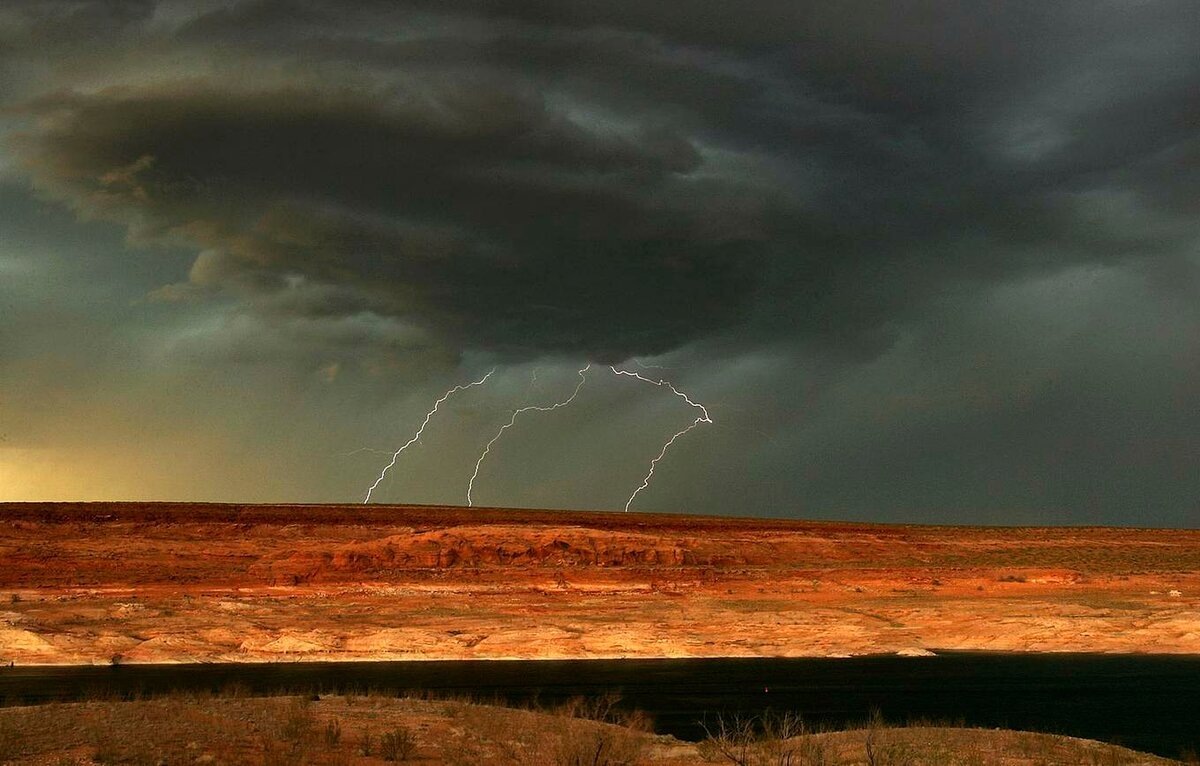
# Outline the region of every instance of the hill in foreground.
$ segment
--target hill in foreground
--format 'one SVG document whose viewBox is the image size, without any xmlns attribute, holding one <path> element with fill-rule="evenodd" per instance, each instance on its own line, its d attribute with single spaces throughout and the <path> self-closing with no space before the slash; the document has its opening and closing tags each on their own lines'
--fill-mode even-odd
<svg viewBox="0 0 1200 766">
<path fill-rule="evenodd" d="M 141 701 L 101 701 L 0 709 L 0 763 L 23 764 L 78 763 L 311 764 L 379 764 L 398 762 L 421 764 L 545 764 L 549 766 L 687 766 L 710 764 L 820 766 L 1081 766 L 1155 766 L 1177 762 L 1094 741 L 1027 732 L 933 727 L 892 728 L 879 724 L 842 732 L 809 733 L 794 729 L 785 737 L 753 735 L 690 743 L 646 732 L 637 727 L 580 718 L 581 707 L 544 711 L 517 710 L 460 701 L 434 701 L 373 696 L 262 698 L 174 695 Z"/>
</svg>

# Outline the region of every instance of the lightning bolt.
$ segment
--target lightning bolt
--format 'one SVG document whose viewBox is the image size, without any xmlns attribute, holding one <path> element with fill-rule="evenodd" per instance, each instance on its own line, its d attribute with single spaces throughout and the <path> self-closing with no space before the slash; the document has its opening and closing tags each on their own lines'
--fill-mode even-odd
<svg viewBox="0 0 1200 766">
<path fill-rule="evenodd" d="M 576 372 L 580 380 L 569 397 L 552 405 L 546 406 L 529 405 L 515 410 L 507 423 L 503 425 L 487 444 L 477 461 L 467 489 L 467 501 L 469 506 L 473 506 L 472 496 L 474 484 L 479 474 L 481 466 L 491 449 L 502 436 L 505 431 L 514 425 L 519 415 L 528 411 L 549 412 L 569 405 L 576 397 L 586 381 L 586 374 L 592 365 L 590 363 Z"/>
<path fill-rule="evenodd" d="M 451 396 L 457 392 L 476 386 L 484 384 L 497 369 L 495 367 L 479 380 L 455 386 L 442 395 L 435 403 L 432 408 L 426 415 L 422 424 L 413 437 L 393 453 L 391 460 L 383 469 L 373 485 L 368 489 L 363 504 L 369 503 L 372 494 L 382 481 L 388 472 L 395 464 L 401 453 L 419 440 L 424 430 L 441 405 Z"/>
<path fill-rule="evenodd" d="M 654 475 L 657 464 L 664 458 L 667 452 L 677 439 L 702 424 L 712 424 L 713 422 L 704 406 L 694 401 L 668 381 L 648 378 L 637 372 L 616 369 L 614 365 L 609 367 L 617 376 L 628 376 L 660 387 L 665 386 L 669 388 L 673 394 L 681 398 L 690 406 L 699 410 L 700 414 L 690 425 L 674 434 L 665 444 L 657 456 L 651 460 L 648 472 L 643 479 L 642 483 L 635 489 L 626 502 L 624 509 L 627 513 L 639 493 L 648 487 L 651 480 Z"/>
</svg>

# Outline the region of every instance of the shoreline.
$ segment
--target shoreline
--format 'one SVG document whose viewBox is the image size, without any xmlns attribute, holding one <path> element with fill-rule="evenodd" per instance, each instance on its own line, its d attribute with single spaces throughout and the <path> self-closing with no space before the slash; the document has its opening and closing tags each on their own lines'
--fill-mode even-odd
<svg viewBox="0 0 1200 766">
<path fill-rule="evenodd" d="M 255 659 L 239 661 L 199 661 L 179 660 L 133 661 L 116 663 L 17 663 L 0 665 L 0 676 L 7 670 L 94 668 L 106 668 L 118 673 L 121 668 L 185 667 L 190 668 L 217 667 L 310 666 L 379 664 L 388 665 L 445 663 L 568 663 L 752 661 L 844 661 L 886 659 L 932 660 L 950 658 L 1063 658 L 1070 659 L 1133 658 L 1194 659 L 1200 662 L 1200 652 L 1174 651 L 1105 651 L 1079 649 L 1020 650 L 957 649 L 928 649 L 922 654 L 900 652 L 875 652 L 856 654 L 765 655 L 733 654 L 696 656 L 630 655 L 539 657 L 517 656 L 467 657 L 348 658 Z"/>
</svg>

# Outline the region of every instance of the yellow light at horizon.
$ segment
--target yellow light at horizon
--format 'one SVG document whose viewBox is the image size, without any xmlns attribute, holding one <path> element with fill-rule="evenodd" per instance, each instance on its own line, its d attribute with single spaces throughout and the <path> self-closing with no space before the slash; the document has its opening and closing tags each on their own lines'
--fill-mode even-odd
<svg viewBox="0 0 1200 766">
<path fill-rule="evenodd" d="M 0 501 L 86 501 L 130 498 L 137 499 L 145 495 L 145 487 L 139 493 L 119 455 L 115 456 L 107 449 L 104 456 L 88 453 L 82 450 L 0 447 Z"/>
</svg>

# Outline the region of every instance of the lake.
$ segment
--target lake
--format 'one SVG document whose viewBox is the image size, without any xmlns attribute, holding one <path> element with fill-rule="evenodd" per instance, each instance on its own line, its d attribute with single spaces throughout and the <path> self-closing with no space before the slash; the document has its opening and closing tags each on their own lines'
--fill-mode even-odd
<svg viewBox="0 0 1200 766">
<path fill-rule="evenodd" d="M 1027 654 L 954 652 L 926 658 L 879 656 L 842 659 L 800 658 L 526 661 L 466 661 L 156 665 L 0 668 L 0 699 L 12 704 L 76 699 L 82 696 L 150 694 L 178 690 L 220 690 L 234 684 L 259 695 L 290 689 L 327 692 L 372 690 L 384 693 L 424 691 L 437 695 L 464 695 L 519 704 L 535 701 L 550 705 L 574 696 L 620 692 L 623 706 L 651 713 L 658 731 L 691 740 L 703 737 L 702 720 L 719 712 L 759 713 L 767 709 L 798 711 L 810 724 L 840 727 L 864 721 L 877 708 L 887 721 L 904 722 L 925 719 L 976 726 L 1037 730 L 1102 740 L 1171 757 L 1189 749 L 1200 752 L 1200 657 L 1157 655 Z"/>
</svg>

